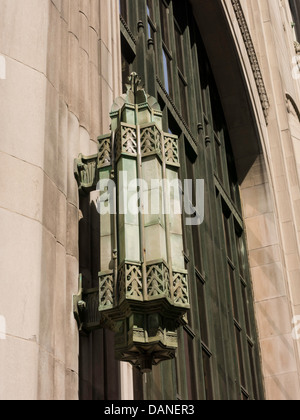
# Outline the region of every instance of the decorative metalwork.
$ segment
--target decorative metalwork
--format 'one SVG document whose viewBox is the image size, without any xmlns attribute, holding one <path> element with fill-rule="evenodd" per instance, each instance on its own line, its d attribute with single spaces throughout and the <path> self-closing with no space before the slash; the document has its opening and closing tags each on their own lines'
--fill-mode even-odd
<svg viewBox="0 0 300 420">
<path fill-rule="evenodd" d="M 114 281 L 113 272 L 108 272 L 106 273 L 99 273 L 99 310 L 106 310 L 114 306 Z"/>
<path fill-rule="evenodd" d="M 152 125 L 152 126 L 144 128 L 141 131 L 141 152 L 143 156 L 145 156 L 151 154 L 156 153 L 159 155 L 163 154 L 162 153 L 162 138 L 161 133 L 155 125 Z"/>
<path fill-rule="evenodd" d="M 137 156 L 137 136 L 136 129 L 133 127 L 127 126 L 123 123 L 118 131 L 117 130 L 116 137 L 116 158 L 118 161 L 122 154 L 128 154 L 133 156 Z"/>
<path fill-rule="evenodd" d="M 174 303 L 181 305 L 189 305 L 189 298 L 188 287 L 187 274 L 183 272 L 173 272 L 173 281 L 174 299 Z"/>
<path fill-rule="evenodd" d="M 153 298 L 164 297 L 170 297 L 170 281 L 169 270 L 164 262 L 157 262 L 159 263 L 152 264 L 147 266 L 147 291 L 149 299 Z"/>
<path fill-rule="evenodd" d="M 174 164 L 178 165 L 179 163 L 178 139 L 178 138 L 174 136 L 166 136 L 165 134 L 164 139 L 165 158 L 167 164 Z"/>
<path fill-rule="evenodd" d="M 110 135 L 109 137 L 99 138 L 99 148 L 98 163 L 98 167 L 109 166 L 111 163 L 111 140 Z"/>
<path fill-rule="evenodd" d="M 125 299 L 139 300 L 143 302 L 142 278 L 142 274 L 141 267 L 137 264 L 130 264 L 124 263 L 119 269 L 119 287 L 120 297 L 119 301 L 121 302 Z"/>
</svg>

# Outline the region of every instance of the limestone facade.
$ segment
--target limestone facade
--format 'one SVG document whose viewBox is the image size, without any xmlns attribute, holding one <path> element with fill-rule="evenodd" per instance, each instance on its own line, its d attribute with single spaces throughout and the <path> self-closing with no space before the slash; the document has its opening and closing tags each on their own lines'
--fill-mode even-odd
<svg viewBox="0 0 300 420">
<path fill-rule="evenodd" d="M 5 78 L 1 78 L 0 159 L 1 163 L 0 212 L 1 243 L 0 248 L 1 283 L 0 314 L 6 319 L 6 339 L 0 341 L 0 399 L 78 399 L 78 329 L 72 313 L 72 296 L 78 289 L 78 227 L 79 217 L 78 191 L 73 172 L 73 162 L 80 152 L 90 154 L 95 153 L 98 135 L 109 130 L 109 113 L 113 98 L 121 94 L 118 0 L 24 0 L 0 0 L 0 61 L 5 64 Z"/>
<path fill-rule="evenodd" d="M 299 340 L 295 340 L 296 318 L 299 314 L 299 253 L 299 136 L 300 132 L 299 105 L 299 70 L 297 64 L 295 45 L 295 30 L 291 24 L 293 20 L 288 1 L 242 1 L 241 3 L 254 45 L 269 101 L 269 107 L 266 120 L 262 113 L 257 99 L 252 99 L 257 112 L 256 121 L 260 134 L 261 151 L 250 166 L 241 185 L 241 190 L 248 241 L 248 246 L 254 291 L 256 315 L 260 340 L 263 371 L 265 380 L 266 399 L 271 400 L 300 399 L 299 376 Z M 240 52 L 240 58 L 245 57 L 245 49 L 232 7 L 232 1 L 225 1 L 224 6 Z M 246 64 L 244 70 L 253 96 L 256 91 L 253 81 L 253 70 Z"/>
</svg>

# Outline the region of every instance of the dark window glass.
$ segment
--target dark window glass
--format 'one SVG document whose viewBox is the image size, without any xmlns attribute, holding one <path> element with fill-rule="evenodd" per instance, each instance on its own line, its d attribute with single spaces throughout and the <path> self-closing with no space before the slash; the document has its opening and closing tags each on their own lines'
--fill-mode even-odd
<svg viewBox="0 0 300 420">
<path fill-rule="evenodd" d="M 186 140 L 185 144 L 186 160 L 187 179 L 190 184 L 188 190 L 184 192 L 187 197 L 190 207 L 189 212 L 191 217 L 195 217 L 197 216 L 195 208 L 196 200 L 195 185 L 195 180 L 194 167 L 196 158 L 191 150 L 190 144 Z M 194 252 L 196 268 L 202 273 L 202 266 L 201 245 L 198 226 L 192 226 L 193 241 L 194 247 Z"/>
<path fill-rule="evenodd" d="M 125 56 L 122 53 L 122 80 L 123 88 L 128 81 L 128 79 L 130 72 L 130 65 Z"/>
<path fill-rule="evenodd" d="M 153 1 L 151 0 L 147 0 L 147 8 L 148 24 L 148 28 L 147 26 L 148 32 L 148 38 L 154 40 L 154 36 L 155 32 L 154 27 L 155 27 L 154 22 L 154 16 L 153 5 Z"/>
<path fill-rule="evenodd" d="M 244 312 L 246 328 L 246 331 L 249 336 L 251 336 L 251 326 L 250 320 L 249 309 L 248 294 L 247 285 L 242 282 L 241 284 L 242 290 L 242 295 Z"/>
<path fill-rule="evenodd" d="M 201 251 L 201 245 L 199 235 L 199 231 L 198 226 L 193 226 L 192 229 L 193 241 L 194 255 L 194 259 L 195 267 L 201 274 L 202 270 Z"/>
<path fill-rule="evenodd" d="M 150 18 L 154 23 L 154 15 L 153 4 L 153 0 L 147 0 L 147 14 L 149 18 L 150 16 Z"/>
<path fill-rule="evenodd" d="M 254 348 L 252 344 L 248 342 L 248 349 L 250 365 L 251 374 L 253 390 L 254 398 L 256 401 L 259 397 L 258 396 L 258 389 L 257 384 L 256 371 L 254 357 Z"/>
<path fill-rule="evenodd" d="M 181 108 L 181 112 L 184 119 L 188 124 L 188 117 L 186 93 L 186 85 L 184 81 L 182 79 L 180 75 L 179 76 L 179 82 L 180 92 Z"/>
<path fill-rule="evenodd" d="M 169 11 L 165 4 L 163 0 L 160 0 L 160 11 L 161 29 L 162 39 L 165 44 L 169 49 L 170 47 L 169 36 L 168 23 L 168 19 Z"/>
<path fill-rule="evenodd" d="M 246 278 L 246 258 L 247 258 L 245 246 L 244 241 L 244 237 L 243 239 L 242 232 L 240 235 L 237 231 L 236 233 L 236 246 L 238 257 L 239 268 L 240 274 L 243 278 Z"/>
<path fill-rule="evenodd" d="M 298 41 L 300 41 L 300 7 L 299 0 L 289 0 L 289 2 L 293 18 L 295 26 L 295 30 L 296 36 Z"/>
<path fill-rule="evenodd" d="M 177 25 L 175 21 L 175 35 L 176 47 L 177 65 L 182 74 L 184 74 L 184 58 L 183 54 L 182 35 L 180 30 Z"/>
<path fill-rule="evenodd" d="M 121 53 L 122 65 L 122 77 L 123 89 L 125 92 L 125 84 L 128 83 L 128 78 L 132 70 L 132 66 L 131 66 L 135 57 L 132 51 L 128 45 L 127 42 L 123 36 L 122 34 L 121 36 L 121 42 L 122 50 L 121 48 L 122 54 Z"/>
<path fill-rule="evenodd" d="M 187 380 L 189 399 L 192 400 L 196 400 L 198 399 L 197 392 L 197 387 L 195 371 L 194 358 L 194 352 L 193 341 L 191 337 L 188 333 L 185 332 L 185 345 L 186 367 Z"/>
<path fill-rule="evenodd" d="M 205 286 L 202 282 L 201 280 L 197 280 L 197 287 L 198 301 L 199 311 L 200 321 L 201 335 L 201 339 L 207 346 L 209 345 L 208 330 L 207 320 L 206 305 L 205 290 Z"/>
<path fill-rule="evenodd" d="M 236 169 L 234 161 L 234 157 L 229 139 L 227 133 L 225 133 L 225 139 L 226 159 L 227 163 L 228 175 L 230 191 L 230 195 L 233 202 L 237 205 L 239 205 L 239 203 L 237 198 L 238 194 L 238 183 Z"/>
<path fill-rule="evenodd" d="M 238 320 L 239 318 L 238 310 L 237 295 L 236 282 L 235 278 L 235 274 L 234 269 L 230 266 L 232 265 L 228 264 L 228 268 L 230 284 L 231 297 L 232 301 L 232 306 L 235 319 Z"/>
<path fill-rule="evenodd" d="M 123 17 L 126 22 L 127 20 L 127 0 L 119 0 L 120 13 L 122 17 Z"/>
<path fill-rule="evenodd" d="M 215 143 L 216 161 L 216 170 L 218 177 L 221 180 L 219 181 L 223 181 L 222 165 L 221 150 L 221 145 L 220 141 L 216 135 L 215 136 Z"/>
<path fill-rule="evenodd" d="M 163 63 L 164 81 L 164 85 L 165 89 L 170 96 L 172 96 L 172 83 L 171 68 L 171 64 L 170 59 L 164 48 L 163 49 Z"/>
<path fill-rule="evenodd" d="M 235 325 L 236 345 L 238 356 L 238 362 L 240 377 L 241 384 L 244 388 L 246 387 L 245 374 L 243 359 L 242 344 L 241 330 L 240 329 L 237 325 Z"/>
<path fill-rule="evenodd" d="M 226 253 L 229 258 L 232 259 L 231 243 L 230 238 L 230 233 L 229 220 L 230 214 L 227 213 L 227 209 L 224 208 L 223 219 L 223 224 L 225 240 L 226 248 Z"/>
<path fill-rule="evenodd" d="M 152 26 L 150 22 L 148 22 L 148 37 L 149 39 L 153 39 L 154 41 L 154 31 Z"/>
<path fill-rule="evenodd" d="M 206 400 L 213 400 L 213 389 L 212 384 L 211 365 L 211 357 L 204 348 L 202 350 L 203 365 L 204 375 L 205 390 L 206 396 Z"/>
<path fill-rule="evenodd" d="M 144 400 L 143 389 L 143 374 L 137 369 L 133 369 L 133 380 L 134 396 L 134 400 L 139 401 L 140 401 Z"/>
</svg>

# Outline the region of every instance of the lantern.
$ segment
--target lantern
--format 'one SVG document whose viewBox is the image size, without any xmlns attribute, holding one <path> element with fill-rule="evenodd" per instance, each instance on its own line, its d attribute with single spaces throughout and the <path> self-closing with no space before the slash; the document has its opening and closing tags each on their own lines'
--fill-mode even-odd
<svg viewBox="0 0 300 420">
<path fill-rule="evenodd" d="M 189 296 L 188 279 L 183 252 L 183 245 L 180 184 L 178 180 L 179 163 L 178 142 L 177 136 L 162 131 L 162 113 L 156 99 L 146 94 L 137 75 L 132 72 L 127 87 L 127 93 L 114 101 L 111 115 L 111 134 L 99 137 L 99 154 L 88 157 L 80 156 L 75 162 L 75 174 L 81 193 L 87 193 L 93 189 L 99 189 L 98 209 L 100 220 L 100 250 L 99 289 L 83 290 L 81 277 L 79 292 L 74 298 L 74 313 L 80 329 L 87 332 L 99 328 L 111 328 L 115 333 L 115 355 L 118 360 L 128 362 L 145 372 L 151 371 L 152 366 L 175 357 L 177 346 L 177 329 L 185 323 L 185 316 L 189 306 Z"/>
</svg>

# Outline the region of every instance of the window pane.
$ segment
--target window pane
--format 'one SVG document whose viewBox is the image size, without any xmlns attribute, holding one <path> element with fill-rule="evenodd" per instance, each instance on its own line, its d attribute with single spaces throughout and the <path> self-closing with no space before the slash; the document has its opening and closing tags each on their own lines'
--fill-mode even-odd
<svg viewBox="0 0 300 420">
<path fill-rule="evenodd" d="M 226 152 L 226 156 L 228 175 L 230 190 L 230 195 L 233 202 L 239 207 L 238 193 L 239 191 L 237 175 L 232 148 L 230 142 L 230 140 L 226 131 L 227 130 L 223 130 L 224 136 L 225 146 Z"/>
<path fill-rule="evenodd" d="M 258 390 L 257 385 L 256 372 L 254 358 L 254 350 L 253 346 L 249 343 L 248 344 L 248 348 L 250 365 L 251 373 L 252 383 L 254 398 L 256 400 L 258 400 Z"/>
<path fill-rule="evenodd" d="M 149 39 L 153 39 L 154 41 L 154 31 L 150 22 L 148 22 L 148 37 Z"/>
<path fill-rule="evenodd" d="M 244 264 L 245 258 L 245 252 L 244 248 L 243 239 L 240 234 L 236 231 L 235 235 L 236 237 L 236 247 L 238 256 L 239 270 L 240 274 L 244 279 L 245 277 L 245 262 Z"/>
<path fill-rule="evenodd" d="M 241 332 L 237 326 L 235 326 L 236 342 L 237 351 L 238 355 L 238 361 L 240 377 L 241 385 L 245 388 L 246 388 L 245 375 L 243 360 L 242 348 L 241 333 Z"/>
<path fill-rule="evenodd" d="M 127 0 L 119 0 L 120 13 L 123 18 L 124 18 L 126 22 L 127 20 Z"/>
<path fill-rule="evenodd" d="M 243 303 L 244 312 L 246 327 L 246 331 L 249 337 L 250 336 L 251 336 L 250 317 L 249 312 L 248 293 L 247 286 L 243 284 L 241 285 L 242 289 L 242 293 Z"/>
<path fill-rule="evenodd" d="M 223 213 L 223 225 L 225 241 L 226 246 L 226 250 L 227 256 L 231 259 L 232 252 L 231 251 L 230 235 L 229 222 L 229 215 Z"/>
<path fill-rule="evenodd" d="M 206 400 L 212 401 L 214 399 L 213 396 L 212 380 L 211 367 L 211 358 L 205 350 L 203 348 L 202 353 L 203 363 L 204 377 Z"/>
<path fill-rule="evenodd" d="M 221 182 L 222 181 L 223 181 L 222 165 L 221 150 L 221 146 L 218 140 L 215 135 L 215 146 L 216 158 L 216 162 L 217 174 Z"/>
<path fill-rule="evenodd" d="M 199 235 L 199 231 L 198 226 L 192 226 L 193 245 L 194 251 L 194 259 L 195 267 L 201 274 L 202 272 L 202 264 L 201 251 L 201 247 Z"/>
<path fill-rule="evenodd" d="M 186 89 L 186 85 L 185 83 L 179 75 L 180 96 L 181 104 L 181 110 L 182 116 L 187 123 L 188 123 L 188 113 L 187 108 Z"/>
<path fill-rule="evenodd" d="M 171 69 L 171 65 L 170 60 L 167 54 L 163 48 L 163 62 L 164 80 L 164 86 L 167 92 L 171 97 L 172 95 L 172 88 Z"/>
<path fill-rule="evenodd" d="M 122 82 L 124 87 L 127 82 L 128 84 L 128 79 L 130 72 L 130 67 L 129 63 L 123 54 L 122 55 Z"/>
<path fill-rule="evenodd" d="M 200 280 L 197 280 L 198 304 L 199 308 L 200 322 L 201 336 L 201 340 L 209 347 L 208 331 L 207 316 L 206 307 L 205 288 L 204 290 L 205 286 Z"/>
<path fill-rule="evenodd" d="M 194 354 L 193 341 L 191 337 L 185 332 L 185 349 L 186 363 L 187 383 L 189 398 L 191 400 L 198 400 L 197 391 L 196 377 L 195 373 Z"/>
<path fill-rule="evenodd" d="M 147 0 L 147 7 L 148 25 L 148 38 L 154 40 L 154 31 L 153 27 L 151 23 L 151 20 L 154 24 L 154 19 L 153 4 L 153 0 Z"/>
<path fill-rule="evenodd" d="M 168 48 L 169 48 L 169 41 L 168 22 L 168 16 L 169 12 L 162 0 L 160 0 L 160 12 L 161 28 L 161 32 L 163 41 Z"/>
<path fill-rule="evenodd" d="M 153 5 L 153 0 L 147 0 L 147 13 L 148 17 L 150 17 L 153 22 L 154 20 Z"/>
<path fill-rule="evenodd" d="M 182 35 L 176 23 L 175 24 L 175 35 L 176 47 L 177 65 L 180 71 L 184 74 L 184 61 L 183 56 L 182 39 Z"/>
<path fill-rule="evenodd" d="M 228 265 L 229 277 L 230 283 L 231 297 L 232 301 L 232 305 L 234 316 L 236 320 L 239 320 L 238 307 L 237 298 L 237 294 L 235 277 L 235 273 L 233 269 L 229 263 Z"/>
</svg>

